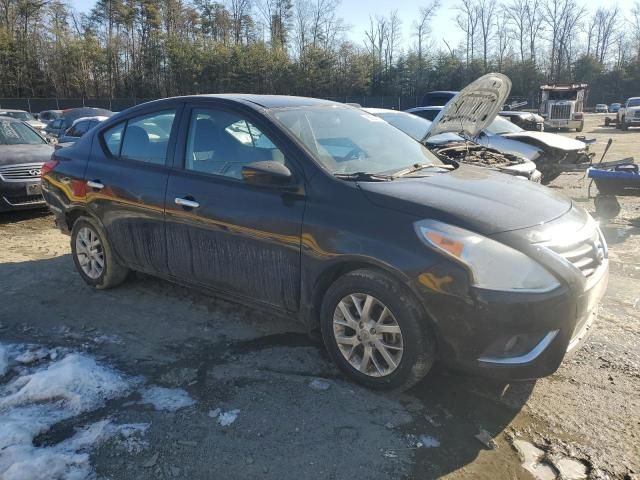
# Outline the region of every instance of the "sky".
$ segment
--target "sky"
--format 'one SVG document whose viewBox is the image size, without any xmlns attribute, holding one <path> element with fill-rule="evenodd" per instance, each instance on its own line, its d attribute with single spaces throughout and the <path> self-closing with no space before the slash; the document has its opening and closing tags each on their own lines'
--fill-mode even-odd
<svg viewBox="0 0 640 480">
<path fill-rule="evenodd" d="M 353 41 L 361 44 L 365 38 L 364 33 L 369 25 L 369 16 L 387 15 L 393 10 L 397 10 L 402 23 L 403 35 L 402 44 L 405 48 L 414 44 L 416 38 L 411 36 L 412 27 L 421 6 L 430 3 L 429 0 L 342 0 L 339 10 L 339 14 L 351 28 L 348 35 Z M 460 4 L 459 0 L 441 0 L 441 6 L 432 23 L 432 37 L 438 47 L 444 47 L 443 38 L 454 48 L 462 41 L 463 35 L 455 21 L 456 13 L 456 5 Z M 71 5 L 80 11 L 87 12 L 94 5 L 94 0 L 70 0 Z M 623 13 L 630 12 L 635 0 L 617 0 L 617 2 L 607 2 L 607 6 L 618 4 Z M 602 5 L 602 0 L 583 0 L 582 4 L 592 11 Z"/>
</svg>

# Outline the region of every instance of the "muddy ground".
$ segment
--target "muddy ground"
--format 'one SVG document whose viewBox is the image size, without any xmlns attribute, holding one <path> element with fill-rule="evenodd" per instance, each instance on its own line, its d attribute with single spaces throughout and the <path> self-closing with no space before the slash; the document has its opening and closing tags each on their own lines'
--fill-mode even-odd
<svg viewBox="0 0 640 480">
<path fill-rule="evenodd" d="M 91 460 L 99 478 L 163 478 L 384 479 L 389 478 L 528 479 L 534 476 L 523 468 L 512 440 L 520 438 L 538 446 L 545 456 L 541 461 L 561 467 L 566 459 L 576 460 L 590 478 L 640 478 L 640 198 L 621 198 L 622 214 L 603 229 L 610 245 L 611 279 L 596 327 L 588 342 L 552 376 L 535 382 L 503 385 L 435 370 L 423 382 L 402 396 L 369 391 L 345 380 L 329 362 L 321 346 L 308 339 L 299 325 L 139 274 L 117 289 L 100 293 L 87 287 L 76 273 L 69 252 L 69 238 L 59 233 L 47 213 L 0 214 L 0 341 L 38 344 L 84 351 L 130 375 L 141 375 L 155 384 L 186 389 L 197 405 L 173 413 L 156 411 L 129 398 L 111 402 L 98 412 L 82 415 L 55 427 L 41 439 L 42 444 L 60 442 L 76 428 L 106 416 L 120 422 L 150 422 L 146 449 L 130 453 L 108 442 L 93 451 Z M 604 127 L 602 115 L 589 115 L 584 134 L 599 141 L 593 148 L 600 155 L 609 136 L 615 138 L 608 160 L 640 155 L 640 129 L 623 132 Z M 582 206 L 593 212 L 593 203 L 587 197 L 588 180 L 581 174 L 564 174 L 550 186 L 571 196 Z M 225 428 L 207 414 L 215 408 L 240 410 L 236 421 Z M 483 429 L 496 441 L 492 450 L 474 436 Z M 328 381 L 328 390 L 311 388 L 314 378 Z M 439 446 L 419 445 L 420 434 L 436 440 Z"/>
</svg>

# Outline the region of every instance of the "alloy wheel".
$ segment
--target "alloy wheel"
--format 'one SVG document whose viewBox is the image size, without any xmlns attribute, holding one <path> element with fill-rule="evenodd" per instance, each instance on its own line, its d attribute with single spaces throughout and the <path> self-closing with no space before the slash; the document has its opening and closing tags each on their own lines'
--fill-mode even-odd
<svg viewBox="0 0 640 480">
<path fill-rule="evenodd" d="M 82 227 L 77 234 L 75 243 L 77 260 L 84 273 L 91 279 L 97 279 L 103 274 L 105 262 L 103 246 L 97 234 L 90 227 Z"/>
<path fill-rule="evenodd" d="M 380 300 L 369 294 L 355 293 L 346 296 L 338 303 L 333 316 L 333 331 L 335 340 L 341 353 L 351 366 L 359 372 L 372 377 L 382 377 L 390 374 L 397 369 L 401 361 L 404 349 L 402 332 L 392 312 Z"/>
</svg>

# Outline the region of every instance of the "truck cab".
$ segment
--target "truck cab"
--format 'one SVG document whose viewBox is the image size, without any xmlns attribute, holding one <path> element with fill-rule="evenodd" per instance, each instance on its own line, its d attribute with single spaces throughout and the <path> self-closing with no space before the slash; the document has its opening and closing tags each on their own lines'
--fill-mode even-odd
<svg viewBox="0 0 640 480">
<path fill-rule="evenodd" d="M 582 132 L 584 125 L 584 115 L 583 110 L 588 90 L 588 84 L 552 84 L 540 86 L 540 102 L 539 113 L 544 119 L 545 127 L 553 129 L 565 128 L 566 129 L 576 129 L 577 132 Z"/>
</svg>

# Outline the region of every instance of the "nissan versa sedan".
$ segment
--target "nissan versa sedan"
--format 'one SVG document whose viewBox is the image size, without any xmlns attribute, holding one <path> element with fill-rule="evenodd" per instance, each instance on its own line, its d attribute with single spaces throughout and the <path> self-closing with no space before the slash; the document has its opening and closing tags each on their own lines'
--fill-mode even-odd
<svg viewBox="0 0 640 480">
<path fill-rule="evenodd" d="M 299 319 L 311 330 L 319 328 L 332 360 L 351 378 L 372 388 L 405 389 L 424 377 L 435 362 L 505 379 L 527 379 L 551 374 L 588 333 L 608 280 L 607 246 L 595 221 L 569 199 L 539 185 L 483 168 L 442 162 L 421 144 L 380 119 L 354 107 L 309 98 L 249 95 L 207 95 L 164 99 L 137 106 L 113 116 L 67 148 L 58 149 L 43 170 L 43 192 L 61 230 L 71 234 L 72 259 L 82 279 L 93 288 L 106 289 L 123 283 L 132 269 L 204 289 L 236 301 L 253 304 Z M 468 108 L 490 110 L 507 78 L 495 73 L 486 78 L 489 89 Z"/>
<path fill-rule="evenodd" d="M 0 212 L 36 208 L 41 208 L 45 206 L 41 191 L 40 173 L 42 165 L 51 158 L 53 149 L 44 138 L 23 121 L 7 117 L 0 117 Z"/>
</svg>

